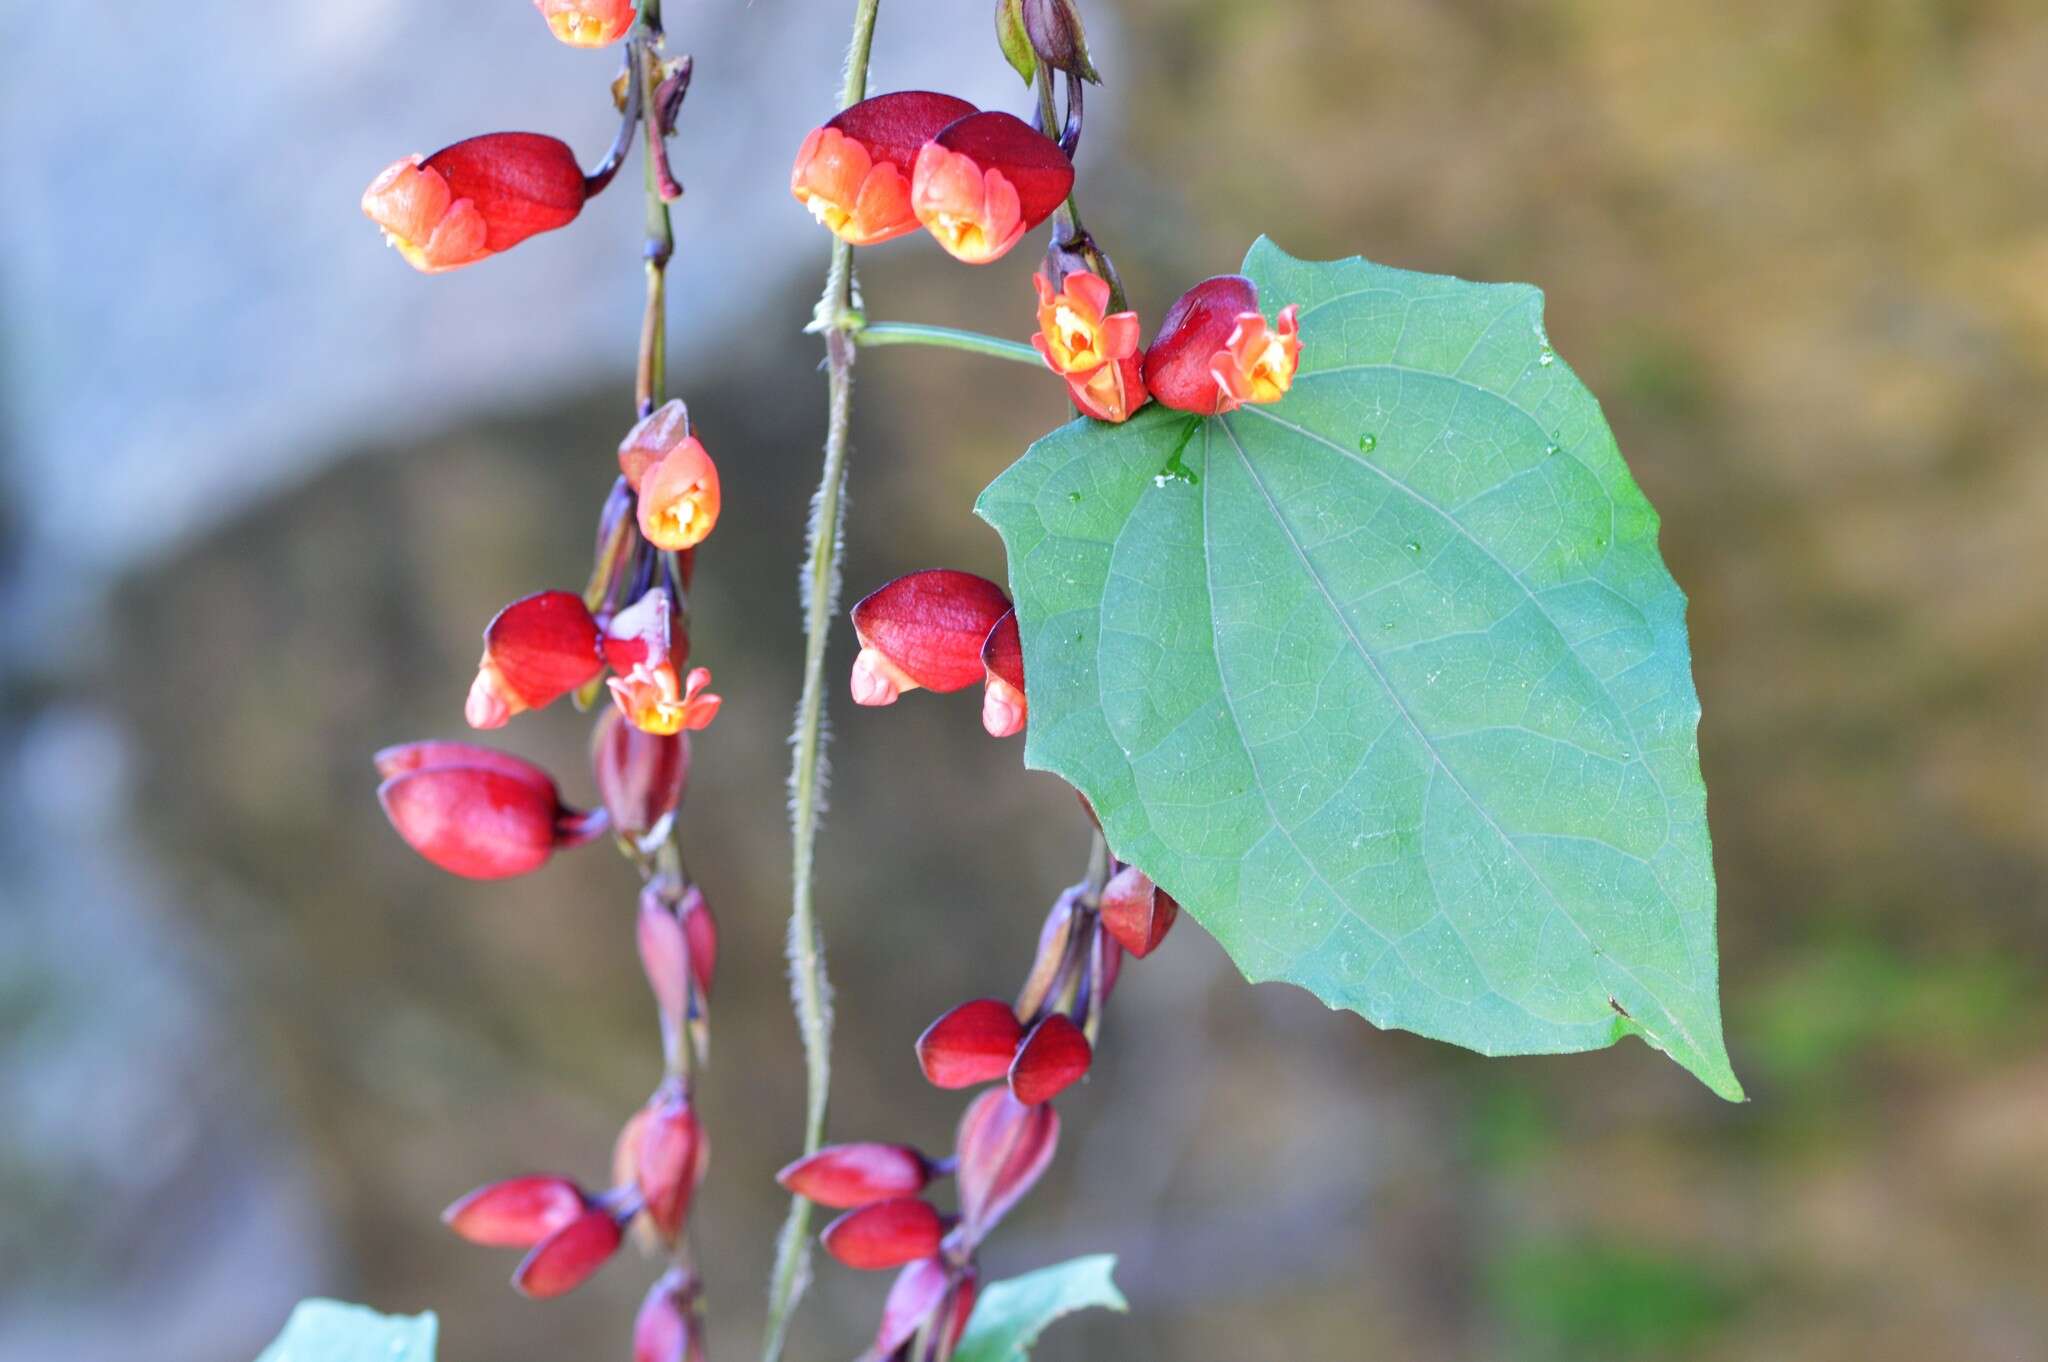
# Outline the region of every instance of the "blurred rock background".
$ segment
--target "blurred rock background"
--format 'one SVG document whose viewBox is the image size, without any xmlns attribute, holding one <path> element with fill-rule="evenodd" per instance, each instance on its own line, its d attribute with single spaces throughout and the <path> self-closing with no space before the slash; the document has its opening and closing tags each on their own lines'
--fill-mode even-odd
<svg viewBox="0 0 2048 1362">
<path fill-rule="evenodd" d="M 1148 316 L 1269 230 L 1289 249 L 1546 286 L 1550 334 L 1605 402 L 1690 596 L 1717 844 L 1729 1041 L 1754 1101 L 1729 1108 L 1640 1046 L 1574 1058 L 1486 1061 L 1325 1012 L 1304 994 L 1245 986 L 1196 928 L 1129 975 L 1056 1173 L 990 1253 L 997 1275 L 1093 1249 L 1120 1252 L 1133 1314 L 1064 1326 L 1046 1359 L 2025 1359 L 2048 1351 L 2048 481 L 2048 15 L 2022 0 L 1813 0 L 1667 8 L 1607 0 L 1095 0 L 1100 66 L 1082 193 Z M 524 6 L 356 1 L 267 12 L 205 0 L 171 9 L 0 6 L 9 211 L 0 217 L 0 404 L 6 552 L 0 563 L 0 922 L 0 1358 L 238 1362 L 309 1292 L 442 1312 L 449 1362 L 618 1355 L 645 1273 L 624 1263 L 570 1300 L 534 1306 L 504 1289 L 511 1261 L 449 1240 L 433 1214 L 475 1181 L 543 1166 L 593 1177 L 658 1061 L 629 941 L 630 875 L 595 852 L 494 889 L 433 876 L 383 828 L 366 754 L 391 740 L 456 731 L 481 623 L 510 596 L 580 579 L 626 397 L 639 283 L 631 196 L 601 199 L 577 228 L 453 277 L 419 280 L 355 216 L 359 188 L 390 158 L 493 126 L 540 126 L 600 148 L 610 59 L 556 49 Z M 700 576 L 696 644 L 729 700 L 700 752 L 686 843 L 725 925 L 715 1062 L 703 1097 L 716 1155 L 699 1218 L 719 1358 L 750 1352 L 802 1085 L 779 956 L 786 887 L 782 773 L 799 638 L 792 577 L 823 423 L 806 318 L 826 243 L 780 189 L 790 149 L 830 106 L 843 14 L 698 4 L 671 20 L 700 73 L 685 119 L 676 377 L 725 470 L 729 510 Z M 1013 989 L 1041 910 L 1085 850 L 1065 791 L 980 735 L 969 698 L 858 713 L 834 694 L 839 738 L 823 905 L 839 999 L 835 1133 L 943 1143 L 959 1104 L 918 1082 L 908 1040 L 953 1000 Z M 974 492 L 1063 410 L 1057 388 L 967 357 L 896 350 L 863 359 L 848 571 L 853 592 L 932 562 L 1001 573 L 997 542 L 967 512 Z M 1031 251 L 971 273 L 908 240 L 865 259 L 871 312 L 1024 333 Z M 976 7 L 889 0 L 877 87 L 935 84 L 1021 108 Z M 827 1269 L 801 1322 L 795 1358 L 847 1357 L 868 1333 L 885 1283 Z M 585 797 L 579 721 L 551 710 L 508 735 Z"/>
</svg>

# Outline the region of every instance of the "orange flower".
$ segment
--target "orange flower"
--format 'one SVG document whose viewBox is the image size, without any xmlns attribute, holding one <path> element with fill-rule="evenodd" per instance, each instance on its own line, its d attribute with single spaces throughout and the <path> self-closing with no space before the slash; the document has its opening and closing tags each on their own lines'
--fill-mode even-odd
<svg viewBox="0 0 2048 1362">
<path fill-rule="evenodd" d="M 662 736 L 704 729 L 713 721 L 722 703 L 721 695 L 706 693 L 711 680 L 710 670 L 701 667 L 690 670 L 679 691 L 675 668 L 664 660 L 636 665 L 628 676 L 612 678 L 606 683 L 626 719 L 644 732 Z"/>
<path fill-rule="evenodd" d="M 1053 371 L 1064 376 L 1087 376 L 1109 362 L 1135 354 L 1140 337 L 1139 319 L 1134 311 L 1106 314 L 1112 296 L 1109 284 L 1091 272 L 1079 271 L 1067 275 L 1056 293 L 1043 273 L 1032 276 L 1038 294 L 1040 331 L 1031 341 Z"/>
<path fill-rule="evenodd" d="M 720 512 L 720 488 L 717 469 L 703 445 L 694 437 L 686 438 L 645 472 L 641 480 L 638 519 L 643 538 L 658 548 L 678 552 L 695 547 L 711 534 Z"/>
<path fill-rule="evenodd" d="M 821 223 L 851 245 L 868 246 L 915 231 L 920 226 L 911 204 L 911 170 L 921 147 L 950 124 L 977 111 L 971 103 L 946 95 L 924 91 L 902 91 L 873 97 L 856 104 L 805 137 L 791 172 L 791 192 Z"/>
<path fill-rule="evenodd" d="M 1269 325 L 1263 316 L 1254 312 L 1240 316 L 1223 350 L 1212 358 L 1211 373 L 1225 397 L 1222 409 L 1226 411 L 1242 404 L 1267 404 L 1279 401 L 1290 389 L 1299 363 L 1298 305 L 1291 304 L 1281 310 L 1274 325 Z"/>
<path fill-rule="evenodd" d="M 381 228 L 385 238 L 414 268 L 427 273 L 444 272 L 482 259 L 491 253 L 486 247 L 487 228 L 473 200 L 456 201 L 444 175 L 424 165 L 424 158 L 416 154 L 393 164 L 376 178 L 362 196 L 362 211 Z"/>
<path fill-rule="evenodd" d="M 950 254 L 969 264 L 989 263 L 1007 253 L 1026 232 L 1052 215 L 1072 187 L 1074 168 L 1056 144 L 1010 113 L 987 112 L 964 118 L 946 128 L 919 152 L 912 176 L 911 204 L 916 216 Z"/>
<path fill-rule="evenodd" d="M 535 4 L 558 40 L 573 46 L 591 48 L 607 46 L 624 37 L 636 20 L 635 7 L 631 0 L 535 0 Z"/>
<path fill-rule="evenodd" d="M 1148 399 L 1140 373 L 1140 324 L 1134 310 L 1105 315 L 1111 296 L 1110 285 L 1089 271 L 1077 271 L 1066 276 L 1057 294 L 1043 274 L 1033 275 L 1039 298 L 1040 331 L 1031 341 L 1051 369 L 1067 379 L 1074 402 L 1090 416 L 1113 422 L 1125 421 Z"/>
<path fill-rule="evenodd" d="M 866 148 L 834 127 L 820 127 L 806 136 L 792 171 L 791 191 L 819 222 L 851 245 L 867 246 L 913 232 L 919 225 L 910 205 L 910 182 L 899 168 L 886 161 L 876 163 Z"/>
<path fill-rule="evenodd" d="M 933 141 L 921 151 L 914 172 L 912 202 L 916 218 L 927 227 L 947 252 L 967 264 L 989 263 L 1007 253 L 1026 232 L 1017 190 L 999 169 L 984 169 L 967 154 L 952 152 Z"/>
<path fill-rule="evenodd" d="M 382 229 L 387 240 L 416 268 L 429 273 L 455 269 L 512 247 L 532 235 L 564 226 L 579 215 L 587 194 L 586 181 L 572 149 L 558 139 L 537 133 L 491 133 L 461 141 L 425 158 L 413 155 L 386 168 L 363 194 L 361 209 Z"/>
</svg>

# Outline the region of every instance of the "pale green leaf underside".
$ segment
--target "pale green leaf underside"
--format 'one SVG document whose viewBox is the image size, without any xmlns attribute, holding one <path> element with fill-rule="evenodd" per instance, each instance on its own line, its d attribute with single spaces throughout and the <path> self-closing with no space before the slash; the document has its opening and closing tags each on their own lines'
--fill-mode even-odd
<svg viewBox="0 0 2048 1362">
<path fill-rule="evenodd" d="M 437 1319 L 431 1311 L 417 1316 L 386 1316 L 364 1307 L 320 1298 L 299 1302 L 281 1335 L 258 1357 L 257 1362 L 434 1362 L 437 1339 Z"/>
<path fill-rule="evenodd" d="M 957 1362 L 1024 1362 L 1042 1332 L 1059 1318 L 1089 1308 L 1106 1308 L 1123 1313 L 1128 1305 L 1113 1281 L 1114 1255 L 1093 1255 L 1039 1270 L 987 1287 L 981 1294 L 955 1357 Z"/>
<path fill-rule="evenodd" d="M 1656 515 L 1630 476 L 1595 400 L 1547 344 L 1538 290 L 1399 271 L 1362 261 L 1298 262 L 1262 238 L 1245 263 L 1267 310 L 1301 304 L 1302 369 L 1287 399 L 1203 422 L 1180 456 L 1193 480 L 1163 476 L 1189 419 L 1153 405 L 1123 427 L 1079 420 L 1041 440 L 984 492 L 976 509 L 1005 539 L 1029 679 L 1028 765 L 1058 773 L 1089 795 L 1115 849 L 1175 894 L 1253 980 L 1285 979 L 1372 1020 L 1491 1054 L 1581 1052 L 1638 1033 L 1730 1099 L 1741 1097 L 1720 1034 L 1712 866 L 1682 594 L 1659 557 Z"/>
</svg>

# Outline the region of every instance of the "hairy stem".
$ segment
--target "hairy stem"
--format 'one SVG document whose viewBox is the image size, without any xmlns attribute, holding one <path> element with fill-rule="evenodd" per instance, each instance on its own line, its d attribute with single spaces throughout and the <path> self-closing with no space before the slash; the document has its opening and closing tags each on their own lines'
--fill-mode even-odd
<svg viewBox="0 0 2048 1362">
<path fill-rule="evenodd" d="M 661 191 L 663 155 L 659 130 L 651 119 L 645 144 L 645 243 L 643 248 L 647 289 L 636 375 L 636 409 L 642 417 L 654 411 L 666 382 L 666 270 L 674 249 L 671 213 Z M 648 37 L 636 38 L 632 77 L 637 89 L 635 108 L 650 104 L 659 61 L 653 46 L 659 35 L 658 7 L 650 7 L 643 19 L 648 25 Z"/>
<path fill-rule="evenodd" d="M 855 305 L 852 247 L 835 239 L 826 281 L 813 325 L 824 333 L 828 374 L 828 429 L 802 574 L 806 640 L 803 679 L 794 735 L 790 788 L 792 827 L 792 894 L 788 946 L 794 1001 L 807 1066 L 804 1154 L 814 1153 L 823 1142 L 830 1082 L 830 991 L 814 906 L 815 851 L 825 786 L 825 655 L 840 588 L 839 553 L 850 433 L 854 347 L 850 323 Z M 793 1312 L 808 1278 L 810 1205 L 794 1196 L 779 1241 L 771 1279 L 763 1351 L 764 1362 L 779 1362 Z M 879 0 L 857 0 L 840 106 L 846 108 L 864 98 Z"/>
<path fill-rule="evenodd" d="M 918 345 L 952 349 L 1042 367 L 1045 361 L 1032 346 L 970 331 L 926 324 L 885 322 L 862 324 L 852 334 L 857 345 L 864 348 L 899 345 Z"/>
</svg>

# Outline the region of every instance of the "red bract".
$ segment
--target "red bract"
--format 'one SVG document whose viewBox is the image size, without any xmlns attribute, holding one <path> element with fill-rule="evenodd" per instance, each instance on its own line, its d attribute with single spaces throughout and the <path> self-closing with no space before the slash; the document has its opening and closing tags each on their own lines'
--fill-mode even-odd
<svg viewBox="0 0 2048 1362">
<path fill-rule="evenodd" d="M 1022 1036 L 1022 1026 L 1008 1005 L 997 1000 L 985 999 L 962 1004 L 935 1021 L 915 1042 L 919 1064 L 927 1080 L 941 1089 L 959 1089 L 1002 1078 L 1008 1073 Z"/>
<path fill-rule="evenodd" d="M 504 879 L 539 869 L 557 846 L 577 845 L 601 834 L 607 820 L 603 814 L 583 815 L 562 806 L 551 778 L 527 764 L 463 744 L 437 743 L 380 754 L 380 769 L 388 764 L 401 771 L 379 786 L 378 796 L 393 827 L 421 855 L 444 870 L 470 879 Z M 402 765 L 432 755 L 435 765 Z"/>
<path fill-rule="evenodd" d="M 559 1176 L 533 1175 L 486 1185 L 467 1194 L 442 1212 L 442 1221 L 457 1234 L 471 1242 L 490 1247 L 529 1248 L 576 1219 L 587 1209 L 587 1198 L 575 1183 Z"/>
<path fill-rule="evenodd" d="M 623 38 L 632 27 L 636 16 L 633 0 L 535 0 L 536 7 L 545 18 L 551 30 L 560 41 L 573 46 L 588 48 L 607 46 Z"/>
<path fill-rule="evenodd" d="M 825 1250 L 847 1267 L 863 1270 L 886 1270 L 938 1253 L 945 1228 L 938 1211 L 922 1200 L 906 1197 L 877 1202 L 846 1213 L 827 1226 L 820 1237 Z"/>
<path fill-rule="evenodd" d="M 1008 1071 L 1009 1088 L 1019 1102 L 1029 1107 L 1045 1103 L 1085 1076 L 1092 1061 L 1092 1048 L 1083 1030 L 1064 1014 L 1054 1012 L 1037 1023 L 1023 1040 Z"/>
<path fill-rule="evenodd" d="M 986 686 L 983 709 L 983 720 L 986 731 L 998 738 L 1009 737 L 1023 730 L 1028 716 L 1020 635 L 1014 610 L 1005 613 L 989 633 L 982 650 Z"/>
<path fill-rule="evenodd" d="M 509 132 L 472 137 L 424 158 L 415 156 L 396 162 L 379 175 L 363 195 L 362 208 L 409 264 L 428 273 L 461 267 L 513 246 L 535 234 L 565 226 L 579 214 L 586 196 L 585 178 L 572 150 L 557 138 L 531 133 Z"/>
<path fill-rule="evenodd" d="M 622 441 L 618 450 L 620 469 L 630 488 L 637 492 L 647 471 L 689 437 L 690 431 L 687 409 L 680 399 L 669 401 L 635 424 Z"/>
<path fill-rule="evenodd" d="M 616 832 L 650 853 L 668 836 L 670 823 L 687 787 L 691 751 L 687 736 L 650 734 L 625 721 L 615 708 L 602 713 L 593 732 L 592 761 L 595 783 Z"/>
<path fill-rule="evenodd" d="M 465 707 L 465 720 L 476 729 L 496 729 L 525 710 L 542 707 L 590 682 L 602 671 L 598 625 L 579 595 L 560 590 L 541 592 L 505 606 L 486 628 L 484 650 Z"/>
<path fill-rule="evenodd" d="M 1051 1162 L 1057 1150 L 1060 1122 L 1052 1106 L 1023 1106 L 1006 1089 L 996 1088 L 977 1097 L 962 1118 L 956 1139 L 957 1173 L 963 1233 L 970 1245 L 978 1243 L 1037 1182 Z"/>
<path fill-rule="evenodd" d="M 1161 942 L 1177 918 L 1178 904 L 1171 896 L 1158 889 L 1150 879 L 1134 866 L 1126 866 L 1108 881 L 1102 893 L 1100 909 L 1103 926 L 1125 950 L 1135 957 L 1143 959 Z"/>
<path fill-rule="evenodd" d="M 680 1232 L 707 1153 L 699 1123 L 686 1097 L 672 1091 L 658 1095 L 649 1105 L 637 1148 L 636 1177 L 647 1215 L 664 1239 L 672 1242 Z"/>
<path fill-rule="evenodd" d="M 905 1266 L 892 1286 L 884 1307 L 881 1324 L 871 1353 L 871 1357 L 886 1358 L 909 1341 L 944 1303 L 951 1285 L 951 1277 L 941 1258 L 924 1258 Z"/>
<path fill-rule="evenodd" d="M 1032 276 L 1039 295 L 1039 331 L 1031 340 L 1049 368 L 1066 379 L 1074 403 L 1093 418 L 1113 422 L 1125 421 L 1148 399 L 1141 373 L 1139 317 L 1133 310 L 1108 314 L 1112 294 L 1109 284 L 1093 273 L 1078 270 L 1067 275 L 1057 293 L 1043 273 Z"/>
<path fill-rule="evenodd" d="M 597 1271 L 619 1249 L 623 1236 L 620 1224 L 609 1210 L 593 1207 L 536 1245 L 516 1269 L 512 1281 L 515 1288 L 528 1297 L 539 1299 L 556 1297 L 576 1288 Z"/>
<path fill-rule="evenodd" d="M 949 570 L 926 570 L 901 577 L 876 590 L 853 607 L 852 618 L 862 649 L 855 662 L 852 684 L 854 701 L 864 705 L 892 704 L 903 691 L 924 688 L 945 694 L 972 685 L 986 674 L 980 653 L 992 629 L 1011 604 L 999 585 L 972 574 Z"/>
<path fill-rule="evenodd" d="M 988 263 L 1007 253 L 1025 233 L 1050 217 L 1066 198 L 1074 181 L 1073 165 L 1057 145 L 1011 113 L 985 112 L 963 117 L 943 130 L 919 152 L 912 176 L 912 205 L 917 217 L 952 256 L 970 264 Z"/>
<path fill-rule="evenodd" d="M 639 485 L 638 521 L 643 537 L 657 548 L 680 552 L 694 547 L 710 535 L 718 519 L 721 501 L 717 469 L 705 448 L 696 438 L 689 436 L 645 470 Z"/>
<path fill-rule="evenodd" d="M 1277 402 L 1290 388 L 1299 360 L 1298 309 L 1291 305 L 1281 311 L 1277 325 L 1269 326 L 1260 312 L 1256 287 L 1242 276 L 1218 276 L 1193 287 L 1170 308 L 1144 361 L 1143 380 L 1151 392 L 1165 406 L 1206 416 L 1222 414 L 1244 404 Z"/>
<path fill-rule="evenodd" d="M 805 137 L 790 175 L 792 193 L 821 223 L 851 245 L 868 246 L 915 231 L 920 224 L 911 203 L 911 175 L 921 148 L 948 125 L 976 112 L 975 105 L 952 96 L 925 91 L 903 91 L 876 96 L 854 105 Z"/>
<path fill-rule="evenodd" d="M 827 1147 L 782 1169 L 776 1178 L 786 1190 L 824 1206 L 839 1209 L 855 1208 L 890 1198 L 914 1196 L 922 1192 L 931 1178 L 926 1160 L 915 1150 L 905 1146 L 875 1143 L 855 1143 Z"/>
<path fill-rule="evenodd" d="M 636 1317 L 633 1339 L 633 1362 L 702 1362 L 703 1347 L 690 1310 L 688 1281 L 679 1269 L 672 1268 L 653 1284 L 645 1298 Z"/>
</svg>

